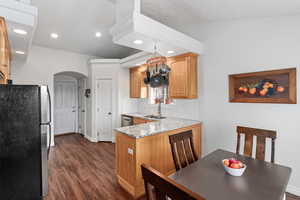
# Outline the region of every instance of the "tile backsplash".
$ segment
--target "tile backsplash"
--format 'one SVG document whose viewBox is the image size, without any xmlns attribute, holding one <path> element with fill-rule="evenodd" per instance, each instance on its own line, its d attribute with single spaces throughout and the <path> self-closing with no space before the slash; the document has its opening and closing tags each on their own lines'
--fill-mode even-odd
<svg viewBox="0 0 300 200">
<path fill-rule="evenodd" d="M 170 104 L 168 105 L 162 104 L 162 116 L 175 117 L 198 120 L 200 119 L 199 108 L 199 101 L 198 99 L 192 100 L 188 100 L 174 99 L 174 104 Z M 158 105 L 149 104 L 149 100 L 147 99 L 140 99 L 138 103 L 138 112 L 148 114 L 157 114 L 158 106 Z"/>
</svg>

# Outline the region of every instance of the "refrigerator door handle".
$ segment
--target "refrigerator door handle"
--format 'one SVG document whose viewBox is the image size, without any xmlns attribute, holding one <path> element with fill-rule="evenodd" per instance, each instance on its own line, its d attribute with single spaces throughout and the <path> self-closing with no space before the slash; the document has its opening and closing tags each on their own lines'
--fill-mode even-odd
<svg viewBox="0 0 300 200">
<path fill-rule="evenodd" d="M 49 120 L 50 124 L 52 120 L 51 111 L 52 113 L 52 106 L 50 92 L 48 86 L 47 89 L 49 103 Z"/>
<path fill-rule="evenodd" d="M 47 149 L 47 157 L 49 161 L 49 159 L 50 149 L 52 141 L 51 127 L 51 123 L 46 124 L 48 125 L 49 129 L 49 134 L 48 135 L 49 139 L 49 143 Z"/>
<path fill-rule="evenodd" d="M 49 121 L 47 124 L 49 128 L 49 133 L 48 138 L 49 136 L 49 143 L 47 148 L 48 158 L 49 160 L 50 149 L 52 141 L 52 133 L 51 129 L 52 115 L 51 116 L 52 109 L 52 105 L 50 92 L 49 87 L 47 87 L 48 99 L 49 105 L 48 109 L 49 119 L 48 117 Z"/>
</svg>

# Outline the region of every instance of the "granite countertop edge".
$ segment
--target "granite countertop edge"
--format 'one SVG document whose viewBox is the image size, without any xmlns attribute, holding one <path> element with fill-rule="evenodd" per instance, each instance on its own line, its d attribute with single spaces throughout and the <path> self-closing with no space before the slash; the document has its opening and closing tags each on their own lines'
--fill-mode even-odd
<svg viewBox="0 0 300 200">
<path fill-rule="evenodd" d="M 164 132 L 178 129 L 191 126 L 192 126 L 203 123 L 201 121 L 179 118 L 172 117 L 168 117 L 164 119 L 156 119 L 144 117 L 148 114 L 134 113 L 130 113 L 128 114 L 121 114 L 124 116 L 137 117 L 150 120 L 153 120 L 154 122 L 124 127 L 113 129 L 116 131 L 137 139 L 145 137 L 150 136 Z"/>
</svg>

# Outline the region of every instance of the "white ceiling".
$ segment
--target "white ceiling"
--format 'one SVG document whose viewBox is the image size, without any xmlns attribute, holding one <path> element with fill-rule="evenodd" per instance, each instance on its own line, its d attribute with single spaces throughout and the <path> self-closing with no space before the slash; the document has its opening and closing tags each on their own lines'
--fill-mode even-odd
<svg viewBox="0 0 300 200">
<path fill-rule="evenodd" d="M 115 0 L 32 0 L 32 4 L 38 7 L 39 11 L 38 26 L 34 39 L 34 43 L 39 45 L 67 50 L 84 54 L 108 58 L 123 58 L 134 53 L 138 52 L 137 50 L 119 46 L 113 43 L 109 31 L 115 22 Z M 246 18 L 271 17 L 300 14 L 300 0 L 142 0 L 142 13 L 160 22 L 179 30 L 183 31 L 185 25 L 194 25 L 201 22 L 227 20 Z M 58 40 L 52 40 L 49 35 L 53 32 L 57 32 L 60 36 Z M 100 39 L 94 36 L 96 31 L 101 31 L 103 35 Z"/>
<path fill-rule="evenodd" d="M 142 0 L 142 12 L 146 15 L 156 20 L 174 27 L 178 26 L 183 27 L 182 24 L 196 24 L 200 22 L 217 21 L 247 18 L 270 17 L 300 14 L 300 0 Z"/>
<path fill-rule="evenodd" d="M 38 25 L 33 42 L 35 44 L 52 48 L 62 49 L 83 54 L 107 58 L 123 58 L 138 52 L 137 50 L 117 45 L 112 42 L 112 38 L 109 31 L 115 22 L 115 11 L 114 0 L 37 0 L 32 0 L 32 5 L 37 6 L 39 14 L 38 17 Z M 59 37 L 57 40 L 51 39 L 50 34 L 54 32 L 58 33 Z M 99 30 L 102 34 L 102 38 L 96 38 L 94 34 Z"/>
</svg>

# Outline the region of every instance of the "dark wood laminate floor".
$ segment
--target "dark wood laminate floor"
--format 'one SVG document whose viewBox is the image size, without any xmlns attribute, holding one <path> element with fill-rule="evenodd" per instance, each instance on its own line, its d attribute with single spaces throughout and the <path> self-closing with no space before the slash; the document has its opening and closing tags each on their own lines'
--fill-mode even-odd
<svg viewBox="0 0 300 200">
<path fill-rule="evenodd" d="M 77 134 L 60 136 L 55 138 L 56 146 L 52 148 L 49 163 L 49 195 L 43 200 L 130 200 L 132 199 L 117 183 L 115 175 L 115 155 L 114 144 L 108 143 L 92 143 Z M 300 198 L 292 195 L 288 195 L 287 200 L 299 200 Z"/>
<path fill-rule="evenodd" d="M 55 138 L 56 146 L 51 149 L 49 164 L 49 195 L 43 200 L 110 200 L 108 199 L 117 200 L 124 200 L 131 199 L 130 197 L 117 183 L 115 175 L 115 164 L 114 145 L 110 143 L 92 143 L 78 134 L 74 134 L 72 135 L 60 136 Z"/>
</svg>

